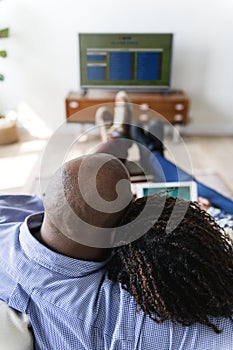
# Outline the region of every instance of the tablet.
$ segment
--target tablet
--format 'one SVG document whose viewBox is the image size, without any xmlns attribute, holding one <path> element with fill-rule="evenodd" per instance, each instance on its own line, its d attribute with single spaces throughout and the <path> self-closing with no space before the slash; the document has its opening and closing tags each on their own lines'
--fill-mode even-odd
<svg viewBox="0 0 233 350">
<path fill-rule="evenodd" d="M 183 182 L 167 182 L 161 183 L 145 182 L 141 183 L 133 184 L 133 190 L 137 198 L 139 198 L 145 196 L 149 196 L 155 194 L 161 194 L 174 197 L 176 198 L 180 198 L 189 201 L 197 201 L 197 184 L 193 181 L 187 181 Z"/>
</svg>

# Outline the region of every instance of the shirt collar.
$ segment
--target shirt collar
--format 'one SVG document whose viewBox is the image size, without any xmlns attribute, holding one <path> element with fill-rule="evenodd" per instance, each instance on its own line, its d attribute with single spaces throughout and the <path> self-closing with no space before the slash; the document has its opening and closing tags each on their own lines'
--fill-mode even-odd
<svg viewBox="0 0 233 350">
<path fill-rule="evenodd" d="M 44 267 L 55 272 L 71 277 L 80 277 L 94 273 L 101 269 L 105 266 L 109 259 L 102 262 L 97 262 L 85 261 L 72 258 L 63 255 L 55 252 L 49 249 L 38 241 L 32 234 L 30 230 L 37 228 L 39 229 L 42 223 L 43 219 L 44 213 L 38 213 L 30 216 L 26 218 L 20 229 L 20 233 L 19 238 L 21 246 L 27 256 L 32 260 Z"/>
</svg>

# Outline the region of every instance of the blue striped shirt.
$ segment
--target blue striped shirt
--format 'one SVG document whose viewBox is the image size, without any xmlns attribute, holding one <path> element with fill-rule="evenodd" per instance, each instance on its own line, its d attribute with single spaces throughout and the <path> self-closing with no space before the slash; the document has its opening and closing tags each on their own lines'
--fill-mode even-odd
<svg viewBox="0 0 233 350">
<path fill-rule="evenodd" d="M 142 312 L 137 312 L 137 307 L 133 298 L 117 283 L 110 281 L 106 275 L 105 266 L 106 262 L 90 262 L 73 259 L 51 251 L 36 240 L 31 232 L 35 228 L 39 228 L 43 217 L 43 213 L 34 213 L 44 209 L 39 199 L 28 196 L 1 196 L 0 201 L 0 281 L 0 298 L 13 308 L 27 314 L 31 322 L 35 338 L 35 349 L 46 350 L 129 350 L 134 349 L 149 350 L 233 350 L 233 322 L 229 319 L 218 318 L 212 319 L 219 329 L 223 329 L 223 333 L 219 335 L 215 334 L 211 328 L 198 324 L 187 327 L 167 321 L 158 325 Z"/>
</svg>

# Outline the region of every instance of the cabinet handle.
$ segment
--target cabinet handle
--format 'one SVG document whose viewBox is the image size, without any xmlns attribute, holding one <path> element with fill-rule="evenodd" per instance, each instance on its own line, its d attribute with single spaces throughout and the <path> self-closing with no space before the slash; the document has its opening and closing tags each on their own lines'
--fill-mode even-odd
<svg viewBox="0 0 233 350">
<path fill-rule="evenodd" d="M 69 107 L 73 109 L 78 108 L 79 104 L 77 101 L 72 101 L 70 102 L 69 103 Z"/>
<path fill-rule="evenodd" d="M 140 110 L 146 112 L 144 111 L 148 111 L 149 107 L 150 106 L 146 103 L 144 103 L 140 105 Z"/>
<path fill-rule="evenodd" d="M 142 113 L 141 115 L 140 113 L 139 120 L 143 122 L 147 122 L 149 120 L 149 116 L 145 113 Z"/>
<path fill-rule="evenodd" d="M 180 111 L 184 110 L 184 104 L 180 103 L 176 103 L 178 104 L 175 104 L 175 110 Z"/>
<path fill-rule="evenodd" d="M 178 122 L 182 121 L 183 119 L 183 115 L 181 114 L 175 114 L 174 116 L 174 120 Z"/>
</svg>

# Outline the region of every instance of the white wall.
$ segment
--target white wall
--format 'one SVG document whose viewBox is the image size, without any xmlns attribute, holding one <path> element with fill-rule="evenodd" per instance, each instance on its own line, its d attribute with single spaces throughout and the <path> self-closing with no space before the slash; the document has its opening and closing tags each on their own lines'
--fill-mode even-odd
<svg viewBox="0 0 233 350">
<path fill-rule="evenodd" d="M 232 23 L 233 5 L 231 0 L 214 1 L 210 0 L 145 0 L 141 1 L 129 0 L 112 1 L 108 0 L 56 0 L 2 0 L 0 4 L 0 24 L 5 23 L 9 24 L 11 29 L 11 37 L 0 41 L 0 47 L 7 47 L 9 55 L 6 60 L 1 60 L 0 71 L 4 71 L 6 78 L 5 82 L 0 84 L 0 110 L 18 109 L 23 104 L 37 116 L 39 117 L 53 130 L 63 122 L 65 117 L 64 99 L 69 90 L 78 89 L 79 81 L 78 71 L 77 32 L 171 32 L 175 33 L 174 42 L 174 53 L 172 87 L 184 89 L 189 95 L 191 99 L 191 130 L 198 132 L 221 133 L 228 133 L 233 134 L 233 91 L 232 87 L 233 73 L 233 27 Z"/>
</svg>

